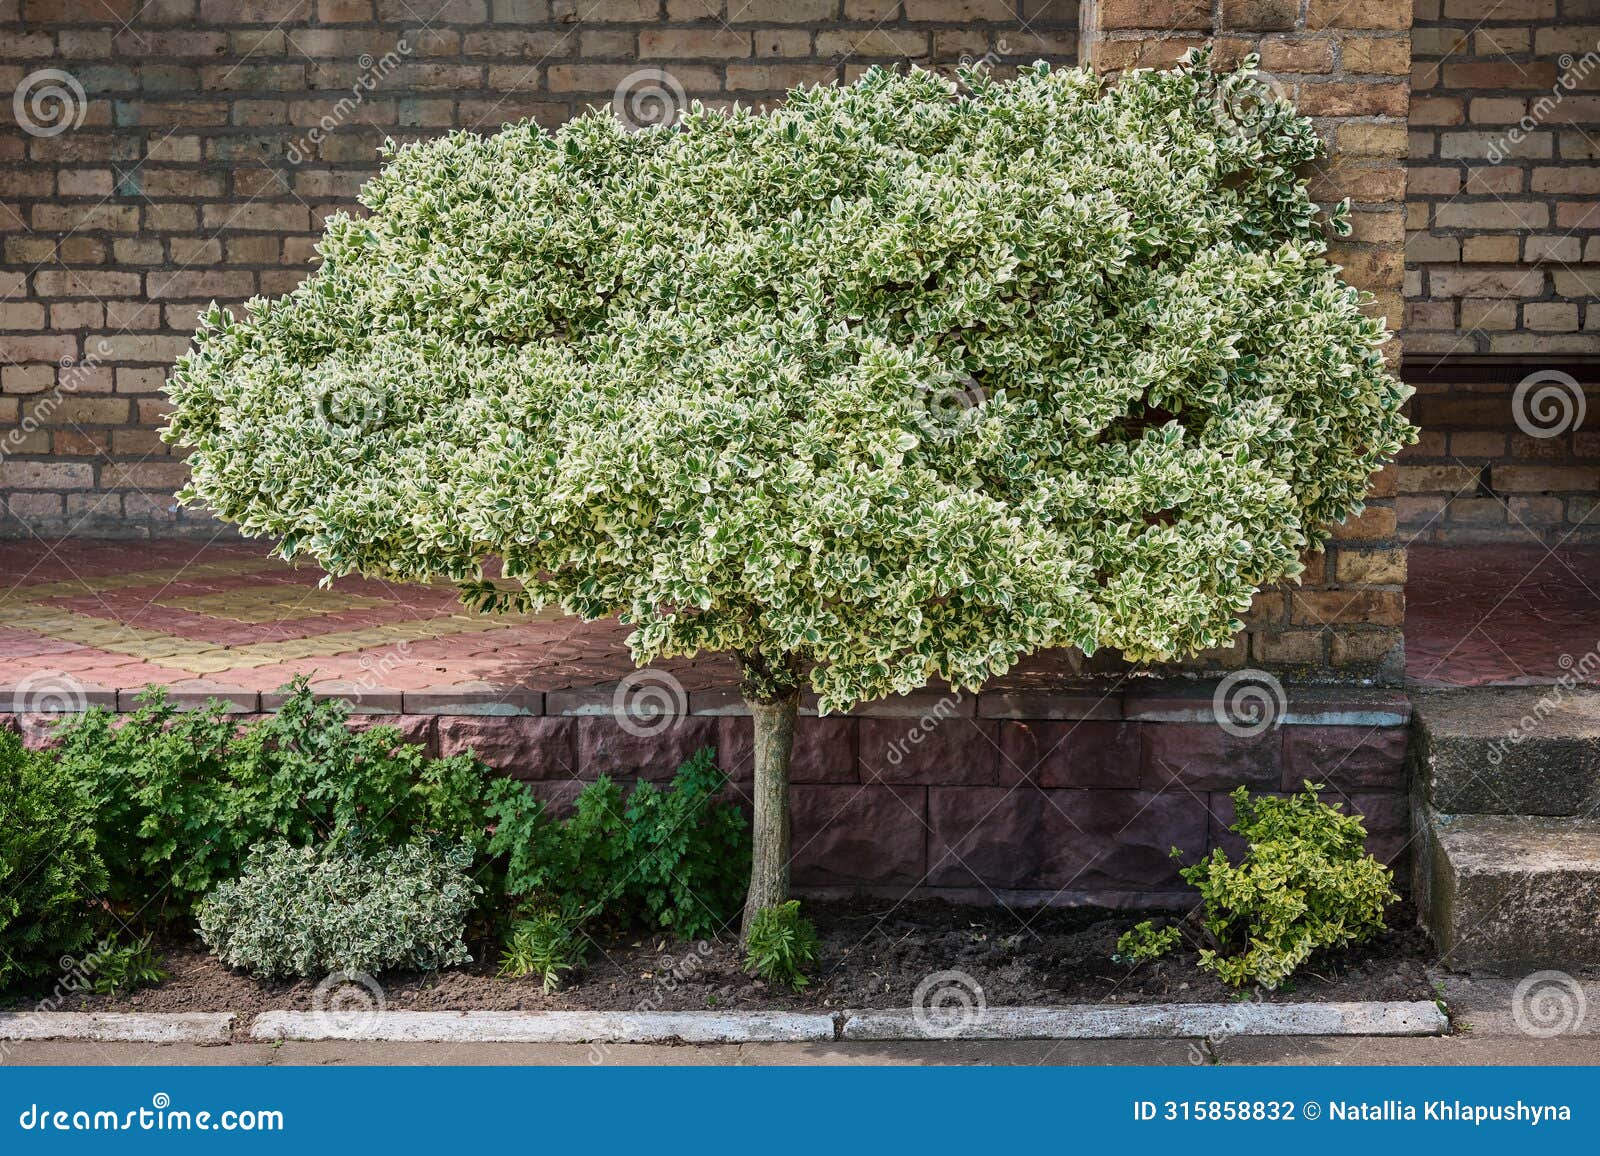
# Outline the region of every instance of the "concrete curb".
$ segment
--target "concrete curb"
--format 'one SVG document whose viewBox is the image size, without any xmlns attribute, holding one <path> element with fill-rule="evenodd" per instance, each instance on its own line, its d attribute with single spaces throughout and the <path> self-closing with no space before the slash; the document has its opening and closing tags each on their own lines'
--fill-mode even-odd
<svg viewBox="0 0 1600 1156">
<path fill-rule="evenodd" d="M 0 1012 L 0 1041 L 81 1040 L 112 1042 L 230 1044 L 234 1013 L 122 1013 L 97 1012 Z"/>
<path fill-rule="evenodd" d="M 1125 1039 L 1220 1038 L 1240 1036 L 1422 1036 L 1447 1034 L 1450 1021 L 1435 1003 L 1407 1002 L 1035 1007 L 991 1008 L 971 1014 L 908 1009 L 857 1010 L 831 1014 L 783 1012 L 381 1011 L 348 1013 L 268 1011 L 256 1017 L 247 1034 L 253 1040 L 473 1043 L 734 1043 L 934 1040 Z M 80 1040 L 103 1042 L 222 1045 L 232 1043 L 233 1013 L 0 1012 L 0 1041 Z"/>
<path fill-rule="evenodd" d="M 846 1012 L 841 1032 L 843 1040 L 878 1041 L 946 1039 L 976 1040 L 1221 1038 L 1243 1036 L 1414 1036 L 1447 1034 L 1448 1017 L 1432 1001 L 1392 1002 L 1260 1004 L 1220 1004 L 991 1008 L 972 1013 L 891 1009 Z"/>
<path fill-rule="evenodd" d="M 255 1040 L 487 1043 L 658 1043 L 675 1039 L 690 1043 L 881 1041 L 959 1039 L 965 1040 L 1222 1038 L 1238 1036 L 1418 1036 L 1447 1034 L 1450 1020 L 1435 1003 L 1403 1002 L 1043 1007 L 991 1008 L 970 1016 L 900 1009 L 846 1011 L 835 1015 L 773 1012 L 434 1012 L 388 1011 L 335 1015 L 314 1012 L 270 1011 L 257 1016 L 248 1033 Z"/>
<path fill-rule="evenodd" d="M 689 1043 L 797 1042 L 834 1041 L 838 1027 L 834 1015 L 775 1012 L 670 1012 L 652 1013 L 557 1011 L 548 1012 L 508 1011 L 379 1011 L 338 1014 L 270 1010 L 256 1017 L 248 1033 L 253 1040 L 331 1040 L 408 1042 L 511 1043 L 658 1043 L 677 1039 Z"/>
</svg>

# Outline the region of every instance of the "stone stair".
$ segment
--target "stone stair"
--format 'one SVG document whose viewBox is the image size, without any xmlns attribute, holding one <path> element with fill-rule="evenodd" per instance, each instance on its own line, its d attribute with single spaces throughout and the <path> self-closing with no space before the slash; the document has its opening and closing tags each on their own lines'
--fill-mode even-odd
<svg viewBox="0 0 1600 1156">
<path fill-rule="evenodd" d="M 1411 752 L 1415 837 L 1413 892 L 1424 919 L 1440 945 L 1446 964 L 1456 969 L 1507 972 L 1600 965 L 1600 690 L 1557 687 L 1464 690 L 1415 695 Z"/>
</svg>

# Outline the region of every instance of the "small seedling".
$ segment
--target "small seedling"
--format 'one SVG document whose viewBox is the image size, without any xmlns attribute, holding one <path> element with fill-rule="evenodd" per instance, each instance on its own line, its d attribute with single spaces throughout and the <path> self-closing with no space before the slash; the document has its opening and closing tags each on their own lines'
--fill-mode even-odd
<svg viewBox="0 0 1600 1156">
<path fill-rule="evenodd" d="M 817 960 L 820 943 L 813 924 L 800 913 L 798 899 L 762 909 L 753 920 L 747 942 L 746 969 L 770 984 L 787 986 L 797 991 L 811 983 L 801 970 Z"/>
</svg>

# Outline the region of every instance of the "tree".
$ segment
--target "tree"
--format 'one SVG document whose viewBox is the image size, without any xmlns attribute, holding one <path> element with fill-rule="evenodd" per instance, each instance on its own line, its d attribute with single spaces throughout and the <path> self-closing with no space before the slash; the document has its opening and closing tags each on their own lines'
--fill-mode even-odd
<svg viewBox="0 0 1600 1156">
<path fill-rule="evenodd" d="M 531 122 L 397 148 L 361 196 L 370 215 L 329 219 L 318 271 L 282 299 L 251 301 L 238 321 L 213 305 L 171 381 L 171 438 L 192 449 L 185 497 L 329 570 L 455 581 L 485 611 L 554 603 L 585 619 L 621 615 L 636 662 L 713 650 L 736 655 L 756 734 L 755 858 L 746 916 L 787 893 L 787 768 L 802 685 L 829 711 L 941 680 L 970 689 L 1041 647 L 1119 648 L 1130 660 L 1164 660 L 1228 641 L 1258 587 L 1299 573 L 1301 553 L 1361 504 L 1370 475 L 1412 435 L 1399 410 L 1407 392 L 1381 365 L 1383 328 L 1325 258 L 1327 228 L 1295 172 L 1320 152 L 1311 123 L 1258 92 L 1248 70 L 1218 75 L 1200 55 L 1170 73 L 1134 72 L 1106 92 L 1089 72 L 1032 66 L 1012 82 L 873 70 L 851 87 L 797 91 L 775 112 L 689 110 L 677 125 L 636 132 L 595 111 L 550 134 Z M 483 579 L 491 558 L 520 586 Z"/>
</svg>

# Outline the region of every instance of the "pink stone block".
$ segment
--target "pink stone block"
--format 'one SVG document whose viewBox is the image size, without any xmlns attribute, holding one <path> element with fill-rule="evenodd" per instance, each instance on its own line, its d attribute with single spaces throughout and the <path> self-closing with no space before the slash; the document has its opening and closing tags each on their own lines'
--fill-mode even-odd
<svg viewBox="0 0 1600 1156">
<path fill-rule="evenodd" d="M 441 755 L 448 756 L 472 749 L 486 763 L 502 773 L 519 779 L 536 780 L 566 779 L 576 777 L 578 764 L 575 749 L 576 720 L 527 716 L 498 717 L 475 716 L 439 716 L 436 721 L 438 750 Z"/>
</svg>

